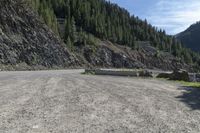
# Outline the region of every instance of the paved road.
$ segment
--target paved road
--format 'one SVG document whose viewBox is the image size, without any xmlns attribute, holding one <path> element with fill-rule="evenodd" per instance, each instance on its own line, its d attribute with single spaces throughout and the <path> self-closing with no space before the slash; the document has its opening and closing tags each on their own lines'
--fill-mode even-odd
<svg viewBox="0 0 200 133">
<path fill-rule="evenodd" d="M 81 70 L 65 70 L 61 71 L 49 71 L 27 72 L 0 72 L 0 133 L 130 133 L 134 132 L 138 133 L 179 132 L 185 132 L 200 133 L 200 108 L 192 108 L 193 104 L 200 104 L 196 101 L 192 101 L 194 97 L 189 97 L 192 103 L 190 106 L 184 99 L 185 94 L 187 99 L 188 90 L 182 89 L 176 84 L 171 82 L 152 79 L 142 79 L 122 77 L 100 76 L 80 75 Z M 194 107 L 199 107 L 198 105 Z"/>
</svg>

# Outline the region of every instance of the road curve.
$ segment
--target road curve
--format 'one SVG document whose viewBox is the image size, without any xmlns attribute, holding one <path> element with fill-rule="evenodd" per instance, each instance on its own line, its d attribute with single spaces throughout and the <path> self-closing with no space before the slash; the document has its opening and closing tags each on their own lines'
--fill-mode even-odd
<svg viewBox="0 0 200 133">
<path fill-rule="evenodd" d="M 188 90 L 180 87 L 176 84 L 171 82 L 161 80 L 121 77 L 103 76 L 81 75 L 82 70 L 62 70 L 58 71 L 14 72 L 0 72 L 0 132 L 3 133 L 134 133 L 171 133 L 177 132 L 186 133 L 190 132 L 195 133 L 200 133 L 200 108 L 191 108 L 184 98 L 190 98 L 192 103 L 193 97 L 185 95 Z M 197 101 L 193 104 L 198 104 Z M 198 105 L 194 107 L 199 107 Z"/>
</svg>

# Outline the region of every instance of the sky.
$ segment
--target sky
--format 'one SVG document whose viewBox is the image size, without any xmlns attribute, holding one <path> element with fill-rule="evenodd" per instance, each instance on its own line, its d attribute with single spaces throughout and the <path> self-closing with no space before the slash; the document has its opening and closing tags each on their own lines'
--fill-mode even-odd
<svg viewBox="0 0 200 133">
<path fill-rule="evenodd" d="M 183 31 L 189 27 L 192 24 L 200 20 L 200 0 L 107 0 L 113 2 L 111 3 L 116 3 L 120 6 L 128 10 L 130 13 L 135 15 L 144 20 L 145 18 L 152 25 L 165 30 L 167 34 L 174 35 Z"/>
</svg>

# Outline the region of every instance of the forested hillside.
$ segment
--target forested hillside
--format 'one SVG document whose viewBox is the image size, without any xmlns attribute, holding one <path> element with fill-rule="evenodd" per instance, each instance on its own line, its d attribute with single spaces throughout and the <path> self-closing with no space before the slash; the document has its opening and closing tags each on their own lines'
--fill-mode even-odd
<svg viewBox="0 0 200 133">
<path fill-rule="evenodd" d="M 200 22 L 198 22 L 192 25 L 187 29 L 183 32 L 177 35 L 177 37 L 186 47 L 190 48 L 195 51 L 200 52 Z"/>
<path fill-rule="evenodd" d="M 127 45 L 133 48 L 136 47 L 134 42 L 139 40 L 142 41 L 146 40 L 151 41 L 154 46 L 166 51 L 176 52 L 172 50 L 171 46 L 177 47 L 177 50 L 181 48 L 180 44 L 173 38 L 165 34 L 165 32 L 154 27 L 153 27 L 145 21 L 140 20 L 138 17 L 132 16 L 124 9 L 119 7 L 118 5 L 112 4 L 103 0 L 33 0 L 33 4 L 48 25 L 51 26 L 54 31 L 57 32 L 56 22 L 55 17 L 62 18 L 66 19 L 66 38 L 71 35 L 68 33 L 79 32 L 83 30 L 96 36 L 102 39 L 106 39 L 119 44 L 123 45 Z M 73 36 L 76 36 L 72 34 L 70 38 L 72 41 L 76 41 Z"/>
<path fill-rule="evenodd" d="M 130 15 L 127 10 L 124 9 L 115 4 L 113 4 L 104 0 L 32 0 L 32 4 L 42 17 L 47 24 L 51 27 L 54 32 L 58 33 L 58 26 L 56 18 L 60 18 L 65 19 L 65 30 L 64 39 L 66 43 L 70 47 L 78 43 L 85 43 L 88 39 L 88 34 L 91 34 L 101 39 L 105 40 L 109 40 L 114 43 L 117 43 L 121 45 L 125 45 L 131 47 L 133 50 L 138 48 L 136 41 L 150 41 L 151 45 L 155 47 L 159 50 L 171 53 L 175 56 L 180 58 L 187 63 L 191 63 L 198 64 L 200 59 L 198 54 L 194 53 L 191 51 L 182 47 L 181 43 L 171 36 L 166 35 L 165 31 L 156 28 L 149 24 L 146 20 L 144 21 L 140 20 L 138 17 Z M 89 42 L 91 39 L 89 37 Z"/>
<path fill-rule="evenodd" d="M 19 0 L 1 0 L 0 5 L 0 69 L 7 70 L 18 68 L 28 70 L 26 69 L 55 68 L 83 67 L 128 68 L 145 68 L 152 69 L 173 70 L 179 68 L 183 68 L 189 71 L 195 71 L 199 70 L 199 55 L 185 48 L 174 38 L 165 34 L 165 32 L 152 26 L 145 21 L 140 20 L 138 17 L 131 16 L 126 10 L 103 0 Z"/>
</svg>

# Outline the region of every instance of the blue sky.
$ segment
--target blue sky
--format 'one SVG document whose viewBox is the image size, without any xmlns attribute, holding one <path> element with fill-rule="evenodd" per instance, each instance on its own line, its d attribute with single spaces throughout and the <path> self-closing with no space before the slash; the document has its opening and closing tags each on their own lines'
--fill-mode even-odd
<svg viewBox="0 0 200 133">
<path fill-rule="evenodd" d="M 184 30 L 190 26 L 192 24 L 200 20 L 200 0 L 107 0 L 116 3 L 120 6 L 126 8 L 130 13 L 136 15 L 134 16 L 139 16 L 139 18 L 143 19 L 147 18 L 148 22 L 155 26 L 163 29 L 169 34 L 173 35 L 178 33 Z"/>
</svg>

